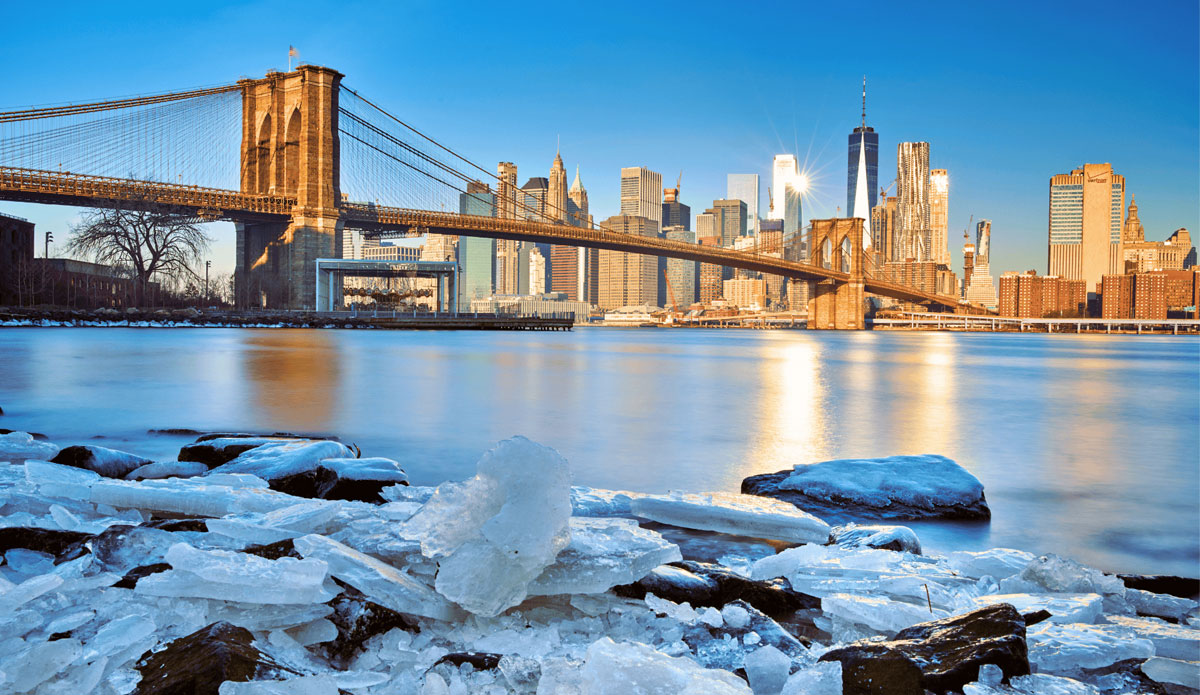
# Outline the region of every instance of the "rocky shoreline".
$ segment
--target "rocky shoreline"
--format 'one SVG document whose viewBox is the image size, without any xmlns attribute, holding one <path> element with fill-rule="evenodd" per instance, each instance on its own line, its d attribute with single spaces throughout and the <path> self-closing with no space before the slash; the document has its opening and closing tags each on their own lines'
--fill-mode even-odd
<svg viewBox="0 0 1200 695">
<path fill-rule="evenodd" d="M 92 445 L 62 446 L 24 432 L 0 431 L 0 691 L 18 693 L 288 695 L 691 693 L 815 694 L 1194 693 L 1200 690 L 1200 582 L 1194 579 L 1105 574 L 1062 557 L 1007 549 L 928 555 L 902 519 L 988 514 L 982 484 L 947 458 L 913 457 L 824 462 L 747 480 L 742 489 L 759 494 L 695 493 L 647 494 L 572 486 L 566 461 L 553 450 L 517 436 L 483 455 L 474 477 L 433 487 L 410 486 L 400 461 L 365 454 L 335 440 L 283 434 L 202 433 L 172 460 L 160 461 Z M 830 525 L 846 508 L 890 524 Z"/>
<path fill-rule="evenodd" d="M 54 309 L 32 309 L 0 307 L 0 327 L 141 327 L 146 328 L 211 327 L 266 328 L 335 328 L 366 329 L 374 327 L 368 315 L 361 317 L 335 317 L 304 312 L 239 312 L 231 310 L 199 310 L 194 308 L 145 310 L 136 308 L 122 309 L 103 308 L 92 310 Z"/>
</svg>

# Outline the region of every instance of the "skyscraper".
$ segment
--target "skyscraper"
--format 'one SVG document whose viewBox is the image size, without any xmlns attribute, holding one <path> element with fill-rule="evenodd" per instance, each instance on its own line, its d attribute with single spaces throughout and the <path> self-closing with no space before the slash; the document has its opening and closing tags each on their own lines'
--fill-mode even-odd
<svg viewBox="0 0 1200 695">
<path fill-rule="evenodd" d="M 725 199 L 723 200 L 714 200 L 712 211 L 720 211 L 721 225 L 719 235 L 722 240 L 722 246 L 731 246 L 738 239 L 746 235 L 748 224 L 748 213 L 746 203 L 739 199 Z"/>
<path fill-rule="evenodd" d="M 714 237 L 720 240 L 720 228 L 722 217 L 722 212 L 710 209 L 696 216 L 696 227 L 697 239 Z"/>
<path fill-rule="evenodd" d="M 1125 178 L 1113 172 L 1111 164 L 1087 164 L 1066 174 L 1055 175 L 1050 179 L 1048 274 L 1076 280 L 1085 280 L 1088 293 L 1097 291 L 1103 275 L 1123 273 L 1123 252 L 1121 235 L 1124 219 Z"/>
<path fill-rule="evenodd" d="M 873 128 L 866 125 L 865 105 L 866 101 L 865 91 L 866 79 L 864 75 L 862 94 L 862 118 L 860 126 L 854 128 L 848 139 L 847 217 L 861 217 L 870 223 L 870 211 L 877 205 L 878 175 L 878 135 Z M 859 198 L 865 198 L 860 203 Z"/>
<path fill-rule="evenodd" d="M 944 169 L 933 169 L 930 173 L 930 222 L 932 245 L 931 258 L 937 263 L 949 266 L 950 262 L 950 255 L 948 245 L 948 172 Z"/>
<path fill-rule="evenodd" d="M 903 256 L 896 251 L 899 245 L 898 234 L 899 225 L 898 216 L 898 204 L 899 198 L 895 196 L 887 196 L 881 191 L 880 202 L 873 208 L 871 226 L 873 238 L 872 248 L 878 256 L 876 263 L 880 264 L 891 261 L 904 260 Z"/>
<path fill-rule="evenodd" d="M 666 275 L 669 280 L 669 286 L 666 290 L 665 295 L 666 305 L 674 305 L 677 310 L 683 311 L 696 301 L 696 292 L 698 280 L 698 266 L 697 262 L 671 258 L 667 258 L 666 263 Z M 696 243 L 695 233 L 685 229 L 681 226 L 663 228 L 663 235 L 666 239 L 688 243 Z"/>
<path fill-rule="evenodd" d="M 599 295 L 597 304 L 603 309 L 615 309 L 632 305 L 654 305 L 658 298 L 658 265 L 656 256 L 601 249 L 599 253 Z M 605 220 L 601 226 L 613 232 L 653 237 L 660 235 L 657 221 L 640 216 L 616 215 Z"/>
<path fill-rule="evenodd" d="M 784 221 L 784 235 L 800 230 L 802 224 L 801 196 L 804 183 L 799 173 L 795 156 L 788 153 L 774 156 L 772 172 L 771 207 L 768 215 L 770 219 L 779 219 Z"/>
<path fill-rule="evenodd" d="M 898 205 L 898 216 L 900 239 L 897 260 L 912 258 L 918 261 L 930 260 L 932 244 L 930 226 L 930 179 L 929 160 L 930 148 L 928 142 L 903 142 L 898 145 L 897 155 Z"/>
<path fill-rule="evenodd" d="M 583 249 L 566 245 L 551 245 L 549 260 L 549 287 L 551 291 L 565 293 L 567 300 L 576 301 L 580 299 L 579 274 L 579 252 Z M 568 194 L 565 171 L 560 153 L 556 153 L 550 172 L 546 206 L 546 214 L 548 221 L 563 223 L 575 226 L 579 226 L 579 213 L 577 205 L 572 201 Z M 579 183 L 577 169 L 576 184 Z"/>
<path fill-rule="evenodd" d="M 579 247 L 576 251 L 576 264 L 575 279 L 577 299 L 593 303 L 597 302 L 598 258 L 598 250 Z M 571 223 L 576 226 L 588 228 L 592 227 L 592 219 L 589 210 L 588 194 L 581 181 L 578 165 L 576 175 L 568 194 L 568 201 Z"/>
<path fill-rule="evenodd" d="M 748 232 L 757 235 L 759 227 L 758 223 L 760 212 L 759 207 L 760 191 L 759 174 L 727 174 L 727 199 L 741 200 L 746 204 L 748 220 Z"/>
<path fill-rule="evenodd" d="M 991 224 L 990 220 L 983 219 L 977 222 L 975 252 L 972 273 L 967 287 L 965 299 L 969 302 L 980 304 L 989 308 L 996 308 L 998 304 L 994 281 L 990 273 L 990 236 Z"/>
<path fill-rule="evenodd" d="M 518 254 L 520 247 L 520 242 L 509 240 L 496 240 L 495 291 L 500 294 L 517 294 L 519 289 L 519 269 Z M 497 217 L 504 219 L 516 219 L 524 217 L 518 214 L 517 166 L 510 162 L 499 162 L 497 172 L 498 180 L 495 204 Z"/>
<path fill-rule="evenodd" d="M 678 201 L 680 190 L 677 186 L 676 188 L 667 188 L 663 190 L 662 217 L 662 223 L 664 231 L 667 227 L 681 227 L 686 230 L 691 230 L 691 222 L 690 207 Z"/>
<path fill-rule="evenodd" d="M 566 176 L 561 155 L 557 151 L 549 175 L 544 215 L 548 222 L 567 222 L 567 193 Z"/>
<path fill-rule="evenodd" d="M 459 280 L 459 306 L 465 310 L 473 299 L 491 296 L 495 290 L 496 249 L 497 241 L 493 239 L 464 236 L 460 238 L 459 255 L 459 262 L 461 269 Z M 459 195 L 459 214 L 493 217 L 496 213 L 495 196 L 486 184 L 479 182 L 468 183 L 467 192 Z"/>
<path fill-rule="evenodd" d="M 651 171 L 644 167 L 625 167 L 621 169 L 620 214 L 626 216 L 638 216 L 653 220 L 658 227 L 662 221 L 662 175 Z"/>
</svg>

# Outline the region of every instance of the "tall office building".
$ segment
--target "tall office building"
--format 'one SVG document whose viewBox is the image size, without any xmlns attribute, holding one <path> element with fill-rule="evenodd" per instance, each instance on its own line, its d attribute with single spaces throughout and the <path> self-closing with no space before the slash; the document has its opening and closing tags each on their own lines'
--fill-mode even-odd
<svg viewBox="0 0 1200 695">
<path fill-rule="evenodd" d="M 748 220 L 748 232 L 757 235 L 759 228 L 759 214 L 760 185 L 758 174 L 727 174 L 727 199 L 741 200 L 746 204 Z"/>
<path fill-rule="evenodd" d="M 471 300 L 490 296 L 495 293 L 496 246 L 498 242 L 494 239 L 464 236 L 459 239 L 459 262 L 461 270 L 458 282 L 459 290 L 459 306 L 464 309 L 469 306 Z M 497 214 L 495 196 L 487 185 L 480 182 L 468 183 L 467 192 L 459 195 L 459 214 L 493 217 Z"/>
<path fill-rule="evenodd" d="M 580 247 L 576 249 L 575 287 L 578 301 L 597 302 L 598 258 L 598 250 Z M 568 192 L 568 205 L 571 223 L 576 226 L 588 228 L 592 227 L 592 218 L 589 211 L 588 192 L 581 182 L 578 165 L 575 178 Z"/>
<path fill-rule="evenodd" d="M 931 259 L 937 263 L 949 266 L 951 261 L 948 244 L 948 172 L 944 169 L 933 169 L 930 173 L 930 224 L 932 245 L 931 254 Z"/>
<path fill-rule="evenodd" d="M 867 126 L 865 109 L 866 99 L 866 80 L 864 75 L 862 93 L 862 118 L 860 126 L 854 128 L 848 139 L 847 217 L 860 217 L 870 223 L 871 212 L 877 204 L 878 176 L 878 135 L 873 128 Z"/>
<path fill-rule="evenodd" d="M 564 293 L 569 301 L 579 301 L 579 247 L 565 245 L 551 245 L 549 253 L 549 291 Z M 545 213 L 548 221 L 568 224 L 578 226 L 578 211 L 568 194 L 565 170 L 560 153 L 556 153 L 549 175 Z"/>
<path fill-rule="evenodd" d="M 719 211 L 721 222 L 719 235 L 722 240 L 722 246 L 731 246 L 739 239 L 746 236 L 748 225 L 748 212 L 746 203 L 739 199 L 725 199 L 723 200 L 714 200 L 712 211 Z"/>
<path fill-rule="evenodd" d="M 930 260 L 932 243 L 930 225 L 930 177 L 929 160 L 930 148 L 928 142 L 901 142 L 897 148 L 898 218 L 900 237 L 897 260 L 912 259 L 919 261 Z"/>
<path fill-rule="evenodd" d="M 496 247 L 495 291 L 499 294 L 517 294 L 519 290 L 519 256 L 520 242 L 511 240 L 497 240 Z M 525 217 L 518 214 L 517 166 L 511 162 L 499 162 L 497 172 L 498 179 L 495 204 L 496 208 L 496 216 L 503 219 L 517 219 Z"/>
<path fill-rule="evenodd" d="M 721 225 L 723 217 L 722 211 L 716 211 L 710 209 L 696 216 L 696 233 L 698 239 L 714 237 L 720 240 L 721 232 Z"/>
<path fill-rule="evenodd" d="M 1111 164 L 1087 164 L 1066 174 L 1055 175 L 1050 179 L 1048 275 L 1085 280 L 1088 292 L 1097 292 L 1104 274 L 1119 274 L 1123 272 L 1123 252 L 1121 235 L 1124 219 L 1125 178 L 1113 172 Z"/>
<path fill-rule="evenodd" d="M 654 221 L 658 227 L 662 221 L 662 175 L 651 171 L 644 167 L 625 167 L 621 169 L 620 214 L 624 216 L 640 216 Z"/>
<path fill-rule="evenodd" d="M 555 158 L 552 164 L 548 180 L 548 186 L 544 209 L 544 214 L 547 221 L 556 222 L 568 222 L 568 201 L 566 177 L 565 170 L 560 153 L 556 152 Z"/>
<path fill-rule="evenodd" d="M 998 302 L 994 281 L 990 273 L 990 232 L 991 224 L 990 220 L 982 219 L 977 224 L 977 228 L 975 250 L 972 273 L 968 281 L 965 298 L 968 302 L 977 303 L 989 308 L 997 308 Z"/>
<path fill-rule="evenodd" d="M 546 177 L 531 177 L 521 188 L 518 194 L 520 202 L 518 216 L 529 221 L 540 222 L 552 222 L 548 206 L 550 190 L 550 180 Z M 532 246 L 538 248 L 543 259 L 551 259 L 551 245 L 547 243 L 534 243 L 529 241 L 521 243 L 522 247 Z M 541 284 L 547 287 L 550 283 L 550 269 L 546 263 L 543 267 L 547 274 Z M 520 294 L 528 294 L 527 291 Z"/>
<path fill-rule="evenodd" d="M 529 276 L 528 280 L 529 288 L 527 293 L 533 295 L 545 294 L 546 290 L 546 260 L 537 247 L 530 248 L 529 259 Z"/>
<path fill-rule="evenodd" d="M 664 230 L 668 227 L 681 227 L 686 230 L 691 230 L 691 222 L 690 207 L 679 201 L 680 188 L 676 187 L 663 189 L 663 197 L 661 221 Z"/>
<path fill-rule="evenodd" d="M 614 309 L 634 305 L 654 305 L 658 298 L 658 265 L 656 256 L 607 250 L 599 250 L 599 295 L 597 304 L 604 309 Z M 604 228 L 614 232 L 652 237 L 659 236 L 659 226 L 657 221 L 642 216 L 616 215 L 601 223 Z"/>
<path fill-rule="evenodd" d="M 800 189 L 803 183 L 799 173 L 795 156 L 788 153 L 774 156 L 772 168 L 771 208 L 768 215 L 770 219 L 779 219 L 784 221 L 784 235 L 795 233 L 802 227 L 802 218 L 801 197 L 804 191 Z"/>
<path fill-rule="evenodd" d="M 666 305 L 674 305 L 676 310 L 683 311 L 696 301 L 696 292 L 698 280 L 698 263 L 681 259 L 669 258 L 666 261 L 666 276 L 669 282 L 665 295 Z M 662 234 L 666 239 L 688 243 L 696 243 L 695 233 L 680 226 L 665 227 Z"/>
<path fill-rule="evenodd" d="M 709 304 L 722 298 L 723 292 L 723 267 L 716 264 L 700 263 L 698 271 L 698 301 L 705 304 Z M 720 238 L 716 236 L 702 236 L 697 232 L 697 243 L 707 246 L 720 246 Z"/>
<path fill-rule="evenodd" d="M 872 248 L 877 255 L 877 264 L 904 259 L 897 254 L 899 221 L 898 216 L 898 204 L 899 198 L 895 196 L 887 196 L 881 191 L 881 202 L 872 209 L 871 227 L 873 238 Z"/>
</svg>

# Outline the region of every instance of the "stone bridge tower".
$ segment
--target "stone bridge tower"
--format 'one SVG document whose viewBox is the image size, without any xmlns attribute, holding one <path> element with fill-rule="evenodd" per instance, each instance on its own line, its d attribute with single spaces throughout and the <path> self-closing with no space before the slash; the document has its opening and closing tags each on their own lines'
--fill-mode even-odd
<svg viewBox="0 0 1200 695">
<path fill-rule="evenodd" d="M 825 280 L 813 283 L 808 304 L 808 328 L 813 329 L 864 329 L 864 241 L 863 218 L 835 218 L 820 220 L 812 220 L 810 236 L 811 264 L 850 274 L 849 281 Z"/>
<path fill-rule="evenodd" d="M 338 208 L 340 196 L 340 158 L 338 128 L 338 99 L 341 74 L 329 68 L 305 65 L 290 73 L 269 72 L 264 79 L 241 79 L 243 106 L 240 176 L 241 192 L 293 196 L 296 201 L 289 221 L 237 222 L 236 300 L 239 306 L 297 309 L 311 308 L 315 301 L 315 259 L 341 257 L 342 229 Z"/>
</svg>

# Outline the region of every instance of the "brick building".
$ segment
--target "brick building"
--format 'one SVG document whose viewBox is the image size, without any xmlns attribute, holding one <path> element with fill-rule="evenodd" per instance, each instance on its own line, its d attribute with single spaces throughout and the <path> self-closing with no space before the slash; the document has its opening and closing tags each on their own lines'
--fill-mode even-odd
<svg viewBox="0 0 1200 695">
<path fill-rule="evenodd" d="M 1055 276 L 1038 277 L 1033 271 L 1018 273 L 1009 271 L 1000 277 L 999 309 L 1001 315 L 1023 318 L 1062 317 L 1082 316 L 1086 308 L 1086 283 L 1082 280 L 1070 280 Z"/>
</svg>

